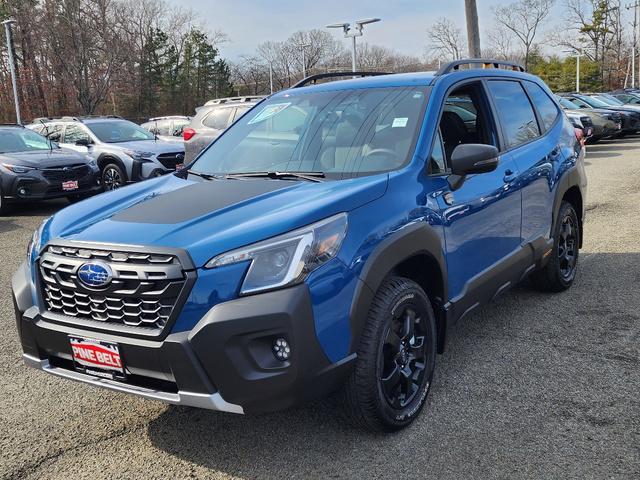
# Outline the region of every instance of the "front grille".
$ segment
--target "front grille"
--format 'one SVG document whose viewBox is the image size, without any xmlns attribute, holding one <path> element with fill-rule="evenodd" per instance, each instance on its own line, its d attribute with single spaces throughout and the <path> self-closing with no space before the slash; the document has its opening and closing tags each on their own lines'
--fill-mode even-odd
<svg viewBox="0 0 640 480">
<path fill-rule="evenodd" d="M 176 166 L 182 164 L 184 161 L 184 152 L 175 152 L 173 153 L 164 153 L 157 156 L 157 160 L 166 168 L 171 169 L 176 169 Z"/>
<path fill-rule="evenodd" d="M 87 175 L 90 170 L 89 166 L 85 164 L 76 164 L 78 165 L 73 165 L 61 167 L 42 168 L 42 174 L 47 180 L 54 181 L 58 181 L 77 180 Z"/>
<path fill-rule="evenodd" d="M 89 248 L 50 245 L 41 253 L 40 270 L 43 299 L 48 311 L 55 314 L 71 317 L 76 321 L 122 329 L 142 330 L 148 334 L 159 334 L 167 324 L 185 286 L 187 278 L 179 259 L 174 255 L 104 250 Z M 87 262 L 107 265 L 112 273 L 112 280 L 102 288 L 89 287 L 78 278 L 79 268 Z"/>
</svg>

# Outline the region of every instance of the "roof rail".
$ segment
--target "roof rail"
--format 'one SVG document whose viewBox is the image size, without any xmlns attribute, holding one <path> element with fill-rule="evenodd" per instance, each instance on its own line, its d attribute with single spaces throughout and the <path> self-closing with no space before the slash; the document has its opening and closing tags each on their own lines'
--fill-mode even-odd
<svg viewBox="0 0 640 480">
<path fill-rule="evenodd" d="M 255 95 L 253 96 L 245 96 L 229 97 L 214 99 L 208 101 L 203 105 L 205 106 L 218 105 L 228 103 L 237 103 L 250 102 L 256 100 L 260 100 L 265 97 L 261 95 Z"/>
<path fill-rule="evenodd" d="M 32 120 L 32 123 L 44 123 L 51 122 L 52 120 L 52 118 L 48 117 L 37 117 Z"/>
<path fill-rule="evenodd" d="M 161 116 L 149 118 L 148 122 L 171 119 L 188 119 L 191 117 L 180 115 L 168 115 L 164 116 Z"/>
<path fill-rule="evenodd" d="M 502 60 L 490 59 L 475 58 L 473 59 L 463 59 L 450 62 L 440 67 L 435 75 L 440 76 L 455 71 L 459 70 L 461 65 L 467 65 L 471 68 L 471 65 L 479 65 L 484 69 L 488 68 L 505 69 L 509 69 L 514 71 L 525 72 L 524 66 L 514 62 Z"/>
<path fill-rule="evenodd" d="M 311 83 L 316 84 L 318 80 L 327 78 L 340 77 L 362 77 L 373 76 L 388 75 L 388 72 L 378 72 L 356 71 L 357 72 L 349 71 L 338 71 L 336 72 L 330 72 L 312 75 L 305 78 L 295 84 L 290 88 L 300 88 L 305 86 Z"/>
</svg>

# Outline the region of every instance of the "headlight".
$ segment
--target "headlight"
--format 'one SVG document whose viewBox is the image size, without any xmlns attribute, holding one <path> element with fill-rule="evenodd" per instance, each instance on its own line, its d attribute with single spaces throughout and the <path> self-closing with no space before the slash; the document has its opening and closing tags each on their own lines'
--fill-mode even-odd
<svg viewBox="0 0 640 480">
<path fill-rule="evenodd" d="M 205 268 L 213 268 L 247 261 L 251 262 L 243 283 L 240 294 L 245 294 L 292 285 L 303 281 L 309 273 L 337 255 L 347 230 L 347 213 L 342 213 L 297 230 L 216 256 L 207 263 Z"/>
<path fill-rule="evenodd" d="M 124 150 L 124 153 L 136 160 L 148 160 L 155 155 L 154 154 L 153 152 L 149 152 L 130 150 L 126 149 L 128 150 Z"/>
<path fill-rule="evenodd" d="M 13 172 L 18 174 L 22 174 L 26 173 L 30 171 L 36 170 L 36 168 L 34 167 L 15 165 L 3 163 L 3 166 L 9 170 Z"/>
<path fill-rule="evenodd" d="M 43 230 L 46 224 L 51 217 L 48 217 L 43 220 L 39 226 L 34 232 L 28 246 L 27 251 L 27 257 L 30 262 L 33 254 L 38 254 L 41 246 L 41 239 Z"/>
</svg>

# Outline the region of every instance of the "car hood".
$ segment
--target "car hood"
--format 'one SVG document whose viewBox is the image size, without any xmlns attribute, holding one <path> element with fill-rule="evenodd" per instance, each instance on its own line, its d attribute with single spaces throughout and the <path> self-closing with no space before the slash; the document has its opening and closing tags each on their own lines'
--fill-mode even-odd
<svg viewBox="0 0 640 480">
<path fill-rule="evenodd" d="M 125 142 L 112 143 L 106 145 L 142 152 L 151 152 L 156 154 L 185 151 L 182 142 L 168 141 L 159 139 L 157 140 L 144 140 Z"/>
<path fill-rule="evenodd" d="M 0 163 L 7 163 L 38 168 L 48 168 L 88 162 L 87 156 L 68 149 L 60 148 L 56 148 L 52 150 L 47 150 L 24 152 L 16 152 L 0 154 Z"/>
<path fill-rule="evenodd" d="M 66 208 L 54 215 L 43 230 L 42 243 L 58 238 L 76 241 L 181 248 L 189 252 L 196 266 L 200 267 L 215 255 L 298 228 L 338 213 L 350 211 L 382 196 L 386 190 L 388 174 L 337 181 L 309 182 L 262 179 L 215 180 L 209 181 L 170 175 L 146 181 L 94 197 Z"/>
</svg>

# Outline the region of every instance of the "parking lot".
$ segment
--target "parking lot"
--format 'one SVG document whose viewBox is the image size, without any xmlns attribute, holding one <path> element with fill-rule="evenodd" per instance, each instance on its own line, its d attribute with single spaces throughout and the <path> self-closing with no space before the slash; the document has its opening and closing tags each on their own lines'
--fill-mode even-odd
<svg viewBox="0 0 640 480">
<path fill-rule="evenodd" d="M 372 435 L 348 427 L 337 417 L 330 401 L 282 413 L 250 417 L 168 406 L 51 377 L 23 366 L 11 302 L 10 277 L 24 257 L 28 239 L 41 220 L 66 204 L 62 201 L 22 208 L 12 216 L 1 218 L 0 322 L 4 334 L 0 339 L 1 450 L 0 477 L 6 478 L 457 478 L 640 478 L 640 208 L 640 136 L 588 146 L 587 167 L 589 179 L 587 223 L 576 283 L 568 292 L 556 295 L 539 294 L 523 285 L 461 323 L 440 363 L 426 409 L 413 426 L 392 436 Z"/>
</svg>

